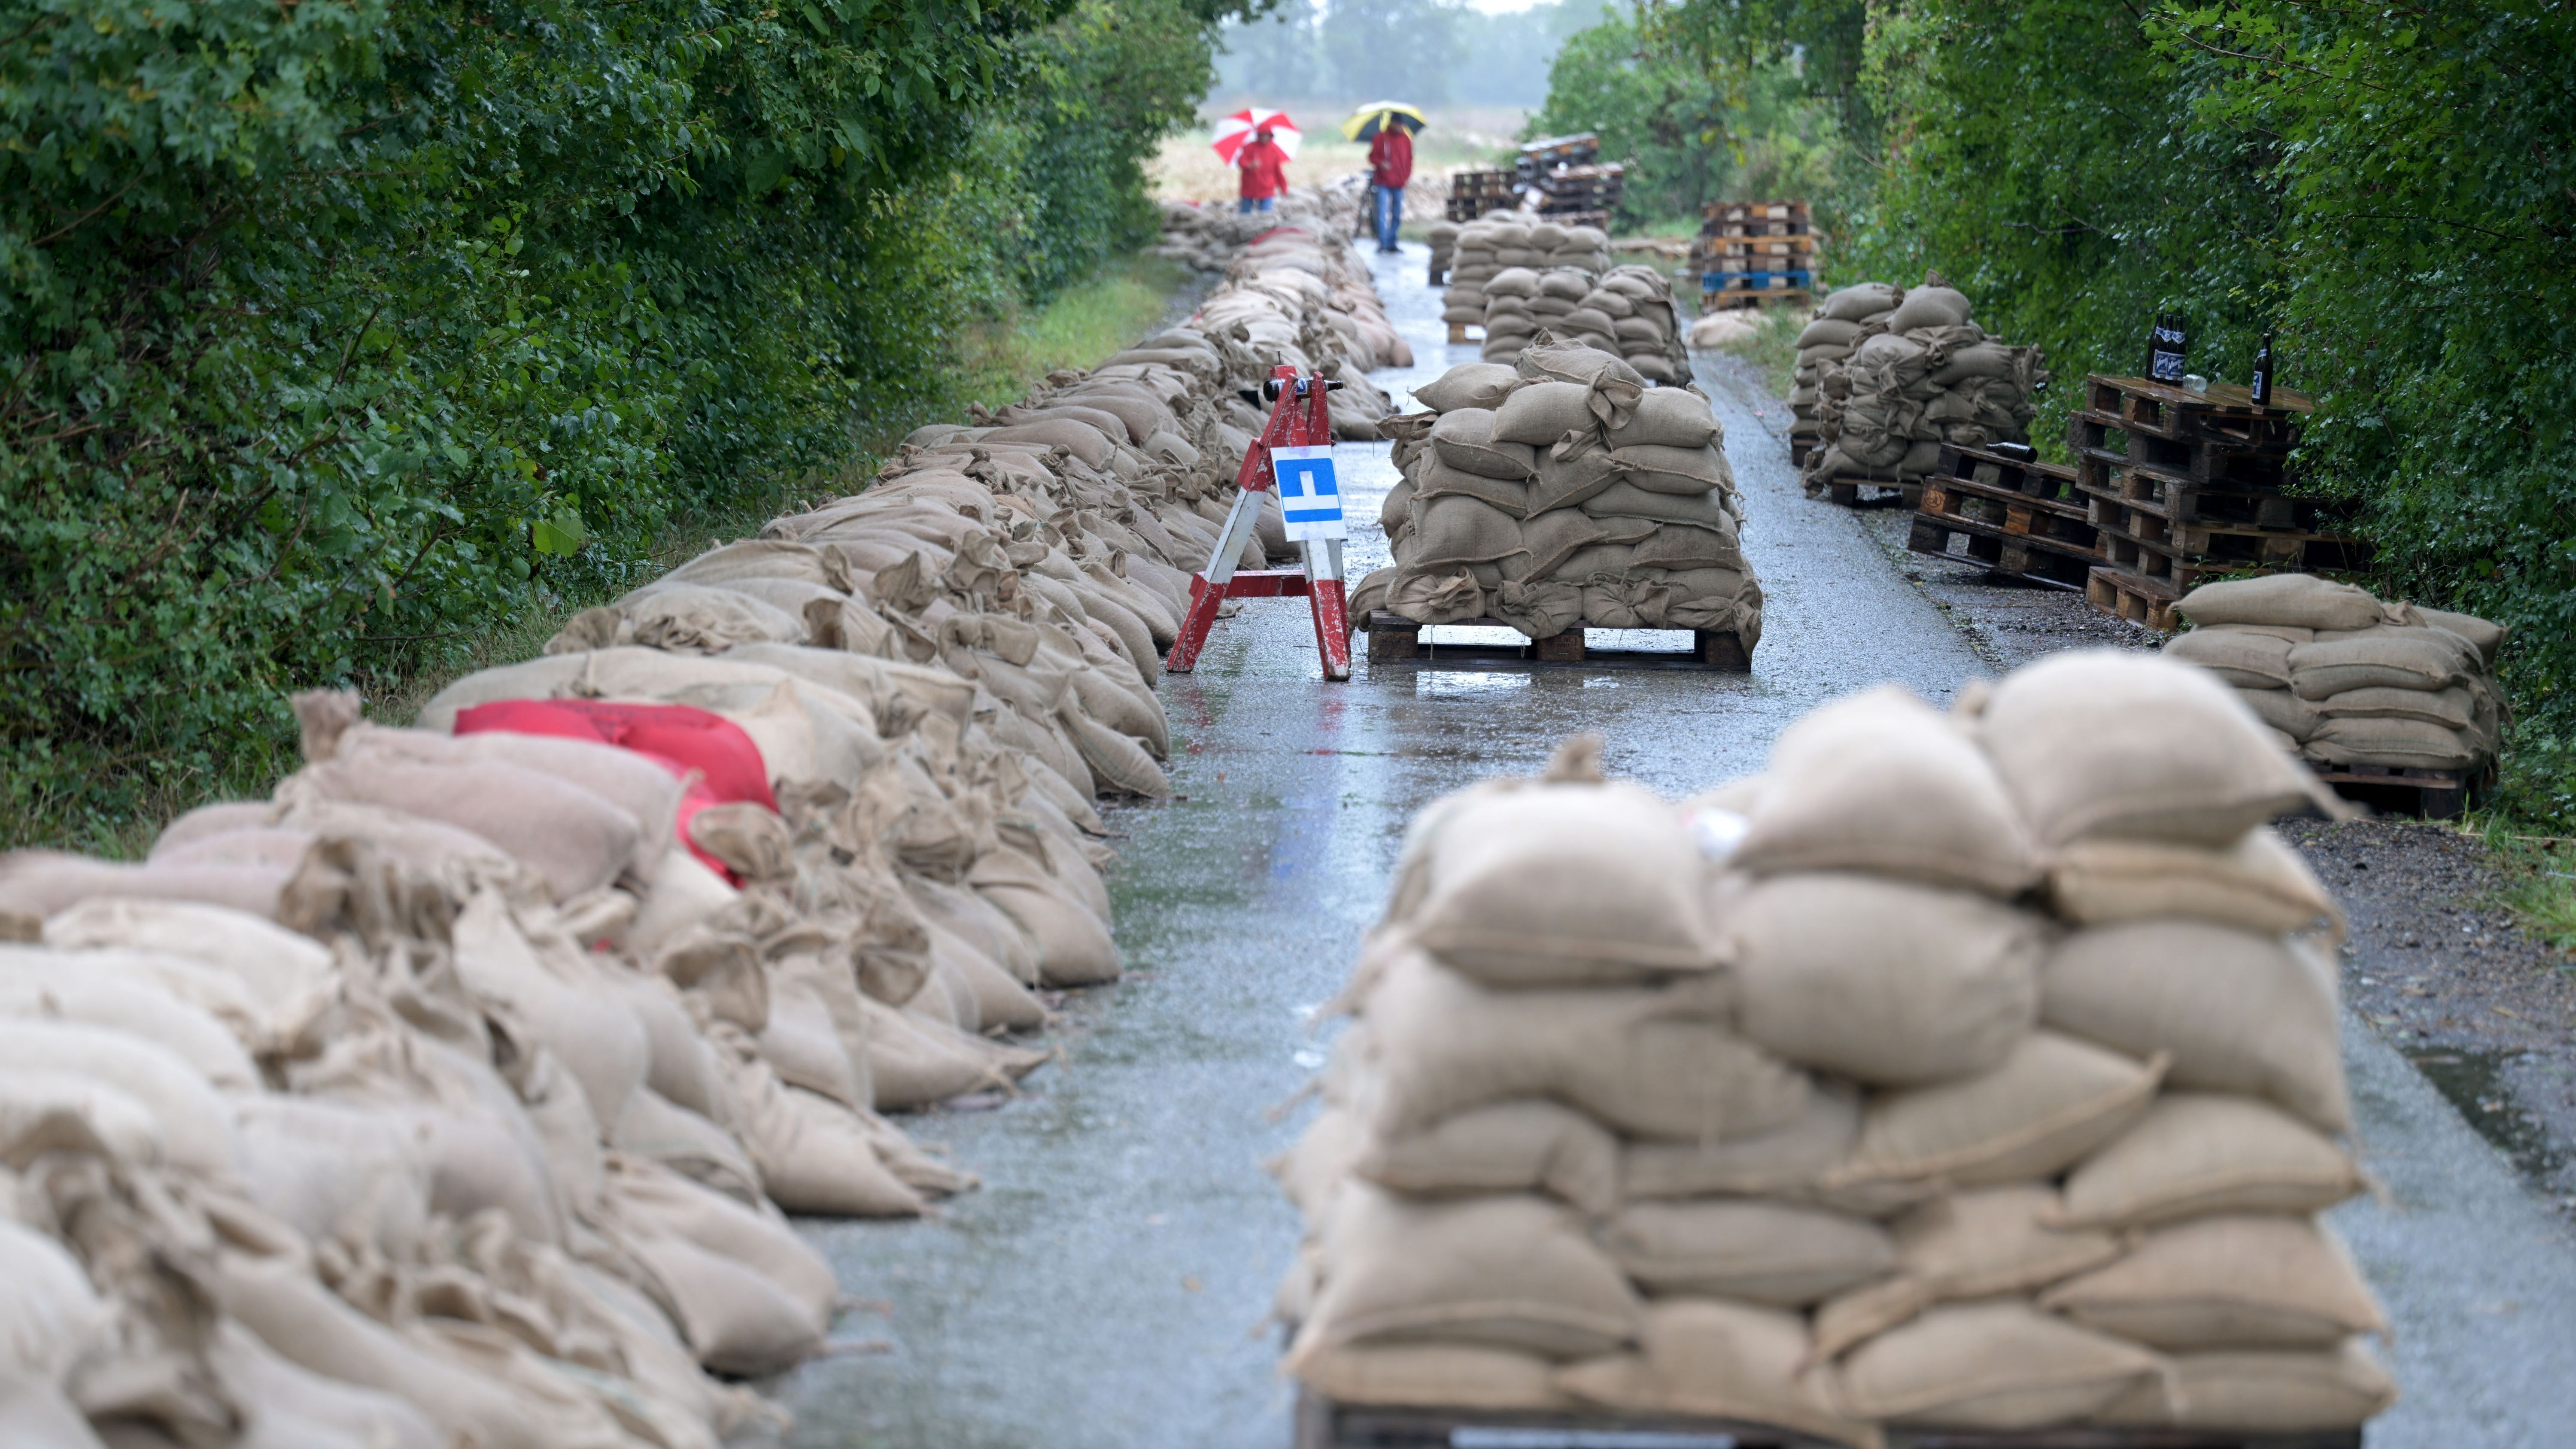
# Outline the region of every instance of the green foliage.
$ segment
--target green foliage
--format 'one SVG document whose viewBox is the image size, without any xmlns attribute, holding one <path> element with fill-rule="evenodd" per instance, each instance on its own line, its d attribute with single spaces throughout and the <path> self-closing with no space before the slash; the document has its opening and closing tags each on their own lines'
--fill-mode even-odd
<svg viewBox="0 0 2576 1449">
<path fill-rule="evenodd" d="M 2104 7 L 2047 0 L 1659 0 L 1647 14 L 1652 43 L 1721 77 L 1802 46 L 1808 87 L 1840 104 L 1855 158 L 1825 214 L 1832 280 L 1913 279 L 1936 268 L 1977 300 L 1979 322 L 2015 341 L 2041 343 L 2061 377 L 2139 368 L 2146 325 L 2159 310 L 2190 318 L 2194 371 L 2241 380 L 2263 327 L 2278 328 L 2282 379 L 2317 400 L 2300 459 L 2310 489 L 2349 501 L 2378 551 L 2373 585 L 2386 593 L 2480 613 L 2515 626 L 2502 669 L 2518 715 L 2504 765 L 2506 809 L 2562 827 L 2576 822 L 2576 56 L 2576 12 L 2537 0 L 2351 10 L 2289 0 Z M 2060 387 L 2033 432 L 2054 439 L 2073 389 Z"/>
<path fill-rule="evenodd" d="M 673 526 L 765 496 L 952 399 L 959 340 L 1021 295 L 1045 295 L 1135 235 L 1144 215 L 1139 162 L 1205 83 L 1214 22 L 1236 7 L 1203 0 L 807 0 L 777 10 L 711 0 L 391 6 L 380 0 L 0 0 L 0 723 L 9 813 L 58 835 L 94 834 L 176 795 L 265 777 L 288 736 L 282 691 L 321 682 L 385 684 L 463 657 L 499 623 L 632 585 Z"/>
<path fill-rule="evenodd" d="M 1651 46 L 1637 23 L 1613 14 L 1567 39 L 1550 69 L 1548 99 L 1523 130 L 1524 138 L 1592 131 L 1601 135 L 1605 155 L 1628 165 L 1618 218 L 1623 228 L 1646 228 L 1666 219 L 1697 218 L 1704 201 L 1807 196 L 1826 184 L 1835 151 L 1836 127 L 1829 107 L 1808 100 L 1793 66 L 1778 61 L 1716 76 L 1683 58 Z"/>
</svg>

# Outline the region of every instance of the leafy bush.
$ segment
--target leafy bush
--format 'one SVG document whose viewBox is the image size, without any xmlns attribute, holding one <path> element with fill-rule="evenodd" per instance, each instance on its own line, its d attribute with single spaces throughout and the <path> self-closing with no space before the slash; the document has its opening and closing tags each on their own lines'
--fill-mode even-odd
<svg viewBox="0 0 2576 1449">
<path fill-rule="evenodd" d="M 2047 349 L 2060 377 L 2140 369 L 2147 323 L 2161 310 L 2191 319 L 2193 371 L 2242 380 L 2261 329 L 2276 326 L 2282 380 L 2317 399 L 2300 457 L 2310 489 L 2349 500 L 2377 550 L 2375 588 L 2403 597 L 2471 610 L 2516 626 L 2503 671 L 2519 715 L 2504 770 L 2512 808 L 2573 825 L 2576 821 L 2576 527 L 2576 122 L 2576 12 L 2532 0 L 2370 10 L 2262 0 L 2107 8 L 2064 0 L 1680 0 L 1651 7 L 1651 44 L 1723 81 L 1799 55 L 1811 93 L 1836 105 L 1856 158 L 1827 214 L 1831 279 L 1913 279 L 1935 267 L 1976 298 L 1982 324 Z M 2073 389 L 2060 387 L 2033 434 L 2054 439 Z"/>
<path fill-rule="evenodd" d="M 0 721 L 8 815 L 47 835 L 85 834 L 212 783 L 264 779 L 288 734 L 281 693 L 313 683 L 396 679 L 453 657 L 500 621 L 631 585 L 674 525 L 767 494 L 950 401 L 956 339 L 1007 301 L 1057 289 L 1148 225 L 1138 163 L 1206 85 L 1217 0 L 815 1 L 781 9 L 708 0 L 385 4 L 385 0 L 0 0 Z"/>
</svg>

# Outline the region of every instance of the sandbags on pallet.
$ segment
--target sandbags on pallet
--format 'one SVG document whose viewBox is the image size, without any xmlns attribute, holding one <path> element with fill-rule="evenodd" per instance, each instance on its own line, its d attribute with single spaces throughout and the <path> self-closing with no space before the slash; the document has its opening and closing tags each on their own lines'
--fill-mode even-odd
<svg viewBox="0 0 2576 1449">
<path fill-rule="evenodd" d="M 1935 468 L 1942 444 L 1975 447 L 2026 440 L 2034 393 L 2048 380 L 2039 348 L 1997 342 L 1971 321 L 1969 300 L 1933 274 L 1917 289 L 1865 282 L 1826 296 L 1798 340 L 1799 358 L 1792 396 L 1795 434 L 1815 439 L 1803 469 L 1811 488 L 1831 478 L 1918 480 Z"/>
<path fill-rule="evenodd" d="M 1759 638 L 1762 595 L 1738 542 L 1742 510 L 1713 410 L 1696 388 L 1649 387 L 1622 356 L 1542 334 L 1508 367 L 1493 362 L 1457 366 L 1415 394 L 1435 411 L 1386 420 L 1402 478 L 1383 511 L 1395 564 L 1363 580 L 1352 596 L 1356 612 L 1382 608 L 1427 625 L 1483 617 L 1504 619 L 1533 639 L 1550 637 L 1575 626 L 1709 629 L 1737 634 L 1749 653 Z"/>
<path fill-rule="evenodd" d="M 1484 325 L 1487 317 L 1487 285 L 1506 269 L 1545 270 L 1567 268 L 1593 278 L 1610 269 L 1607 235 L 1597 228 L 1544 221 L 1528 212 L 1497 211 L 1457 229 L 1443 302 L 1445 319 L 1454 326 Z"/>
<path fill-rule="evenodd" d="M 2361 1190 L 2337 1045 L 2330 900 L 2260 821 L 2305 796 L 2260 727 L 2202 674 L 2109 652 L 2033 666 L 1946 716 L 1893 687 L 1820 708 L 1783 735 L 1764 774 L 1678 805 L 1597 776 L 1597 747 L 1563 749 L 1543 780 L 1492 780 L 1431 805 L 1410 830 L 1389 905 L 1336 1007 L 1354 1017 L 1319 1082 L 1322 1113 L 1274 1169 L 1308 1221 L 1308 1239 L 1278 1303 L 1296 1330 L 1286 1363 L 1319 1394 L 1358 1403 L 1739 1417 L 1862 1446 L 1898 1429 L 2013 1431 L 2089 1424 L 2281 1433 L 2351 1427 L 2387 1406 L 2395 1390 L 2358 1341 L 2386 1323 L 2319 1212 Z M 2188 744 L 2149 782 L 2116 761 L 2130 741 L 2074 728 L 2068 693 L 2076 685 Z"/>
<path fill-rule="evenodd" d="M 2166 645 L 2166 656 L 2205 667 L 2231 686 L 2291 752 L 2315 763 L 2451 771 L 2474 777 L 2495 759 L 2503 720 L 2503 697 L 2494 680 L 2494 658 L 2510 631 L 2481 618 L 2377 599 L 2364 589 L 2303 574 L 2279 574 L 2200 585 L 2175 606 L 2195 626 Z"/>
<path fill-rule="evenodd" d="M 1513 363 L 1541 332 L 1620 356 L 1647 381 L 1672 387 L 1689 381 L 1689 367 L 1668 279 L 1653 267 L 1631 264 L 1596 271 L 1562 265 L 1543 269 L 1505 266 L 1483 284 L 1485 336 L 1482 355 L 1486 362 Z"/>
</svg>

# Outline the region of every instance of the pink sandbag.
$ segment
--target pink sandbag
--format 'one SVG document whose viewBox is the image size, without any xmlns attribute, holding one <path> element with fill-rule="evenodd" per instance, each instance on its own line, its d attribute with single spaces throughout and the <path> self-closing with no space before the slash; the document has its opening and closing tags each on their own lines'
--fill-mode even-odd
<svg viewBox="0 0 2576 1449">
<path fill-rule="evenodd" d="M 495 731 L 601 741 L 646 756 L 685 779 L 694 773 L 676 817 L 676 836 L 700 861 L 735 885 L 742 883 L 733 871 L 695 842 L 690 825 L 701 810 L 721 803 L 754 803 L 774 812 L 778 808 L 758 746 L 738 724 L 712 712 L 685 705 L 613 703 L 587 700 L 520 700 L 493 701 L 459 711 L 453 726 L 456 735 Z"/>
</svg>

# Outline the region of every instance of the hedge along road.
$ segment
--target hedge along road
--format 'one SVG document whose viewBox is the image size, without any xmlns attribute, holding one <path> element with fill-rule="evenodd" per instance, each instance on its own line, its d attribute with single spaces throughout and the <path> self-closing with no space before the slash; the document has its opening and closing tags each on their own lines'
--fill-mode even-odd
<svg viewBox="0 0 2576 1449">
<path fill-rule="evenodd" d="M 1291 1430 L 1270 1294 L 1294 1256 L 1299 1222 L 1259 1164 L 1286 1146 L 1313 1109 L 1282 1110 L 1322 1064 L 1330 1035 L 1308 1030 L 1308 1012 L 1334 994 L 1378 910 L 1408 817 L 1434 797 L 1499 772 L 1533 773 L 1566 733 L 1602 731 L 1611 771 L 1674 796 L 1759 768 L 1778 730 L 1825 699 L 1895 680 L 1940 703 L 1983 669 L 1972 648 L 1845 512 L 1803 498 L 1783 447 L 1751 415 L 1742 372 L 1702 364 L 1749 512 L 1744 545 L 1766 591 L 1765 632 L 1750 676 L 1681 671 L 1457 670 L 1360 663 L 1348 685 L 1323 684 L 1303 603 L 1257 601 L 1221 624 L 1194 674 L 1166 676 L 1160 691 L 1172 721 L 1174 801 L 1109 813 L 1120 855 L 1111 883 L 1128 979 L 1067 1004 L 1060 1061 L 1031 1078 L 1024 1100 L 906 1120 L 985 1182 L 918 1223 L 806 1223 L 856 1300 L 835 1333 L 849 1351 L 812 1362 L 773 1387 L 798 1417 L 792 1444 L 928 1449 L 1285 1449 Z M 2397 1325 L 2390 1357 L 2406 1398 L 2371 1430 L 2372 1446 L 2528 1446 L 2576 1417 L 2576 1377 L 2559 1371 L 2576 1331 L 2576 1247 L 2439 1095 L 2365 1027 L 2347 1023 L 2358 1111 L 2389 1200 L 2350 1204 L 2337 1215 Z M 1449 346 L 1421 246 L 1377 263 L 1377 288 L 1420 361 L 1373 377 L 1399 401 L 1477 349 Z M 1397 477 L 1382 445 L 1344 445 L 1339 457 L 1353 523 L 1352 577 L 1388 561 L 1376 510 Z M 1679 635 L 1595 637 L 1594 644 L 1671 644 Z"/>
</svg>

